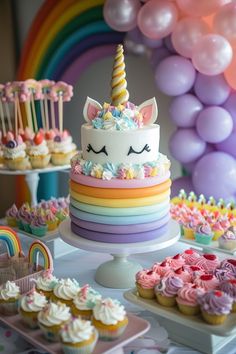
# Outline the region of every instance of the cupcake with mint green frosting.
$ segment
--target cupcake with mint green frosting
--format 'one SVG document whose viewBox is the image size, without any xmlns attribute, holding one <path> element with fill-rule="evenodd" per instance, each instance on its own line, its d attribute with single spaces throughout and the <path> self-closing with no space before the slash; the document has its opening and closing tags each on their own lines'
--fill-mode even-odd
<svg viewBox="0 0 236 354">
<path fill-rule="evenodd" d="M 195 241 L 198 243 L 207 245 L 211 243 L 213 237 L 213 233 L 211 228 L 209 224 L 207 223 L 201 223 L 196 227 L 195 236 Z"/>
<path fill-rule="evenodd" d="M 100 293 L 96 291 L 87 284 L 82 287 L 73 300 L 72 313 L 75 317 L 79 316 L 84 319 L 86 320 L 90 320 L 92 316 L 94 306 L 95 306 L 97 301 L 101 299 L 101 295 Z"/>
</svg>

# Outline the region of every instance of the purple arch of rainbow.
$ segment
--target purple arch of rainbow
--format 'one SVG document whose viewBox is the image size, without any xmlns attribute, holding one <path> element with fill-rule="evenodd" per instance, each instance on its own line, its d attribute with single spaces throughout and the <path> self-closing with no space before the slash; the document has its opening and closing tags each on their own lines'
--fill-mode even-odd
<svg viewBox="0 0 236 354">
<path fill-rule="evenodd" d="M 114 31 L 108 27 L 103 18 L 103 10 L 104 0 L 45 0 L 38 12 L 31 26 L 23 49 L 17 77 L 21 81 L 29 78 L 42 79 L 47 78 L 57 81 L 62 80 L 74 85 L 78 80 L 82 72 L 92 63 L 104 57 L 114 54 L 116 44 L 123 42 L 124 33 L 119 33 Z M 57 179 L 55 174 L 46 174 L 41 176 L 39 190 L 39 198 L 47 199 L 57 194 Z M 17 202 L 18 206 L 26 200 L 27 190 L 22 177 L 18 177 L 18 182 L 21 188 L 18 188 Z"/>
<path fill-rule="evenodd" d="M 9 256 L 14 257 L 12 256 L 19 255 L 20 251 L 22 250 L 20 240 L 16 232 L 9 227 L 5 226 L 0 226 L 0 241 L 4 241 L 6 243 Z"/>
<path fill-rule="evenodd" d="M 37 270 L 38 262 L 39 264 L 38 259 L 40 253 L 43 258 L 44 266 L 45 271 L 46 269 L 50 269 L 53 270 L 53 260 L 50 251 L 46 245 L 42 242 L 38 240 L 34 242 L 30 246 L 28 254 L 29 263 L 35 265 Z"/>
</svg>

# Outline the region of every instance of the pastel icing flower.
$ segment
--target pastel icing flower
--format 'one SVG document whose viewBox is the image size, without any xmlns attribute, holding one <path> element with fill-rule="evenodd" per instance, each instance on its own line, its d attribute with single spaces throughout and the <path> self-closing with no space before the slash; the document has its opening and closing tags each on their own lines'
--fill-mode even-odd
<svg viewBox="0 0 236 354">
<path fill-rule="evenodd" d="M 110 172 L 112 176 L 116 177 L 117 175 L 117 167 L 112 163 L 108 163 L 110 162 L 106 163 L 105 163 L 103 167 L 104 168 L 104 172 Z"/>
<path fill-rule="evenodd" d="M 156 176 L 158 174 L 158 170 L 157 167 L 153 167 L 155 168 L 152 168 L 150 175 L 152 177 Z"/>
<path fill-rule="evenodd" d="M 93 165 L 92 167 L 92 162 L 90 161 L 86 161 L 83 166 L 83 174 L 89 176 L 91 172 Z"/>
<path fill-rule="evenodd" d="M 134 177 L 134 170 L 132 168 L 128 168 L 126 174 L 126 179 L 133 179 Z"/>
<path fill-rule="evenodd" d="M 103 173 L 103 169 L 101 165 L 100 164 L 96 164 L 92 167 L 91 172 L 91 176 L 98 178 L 102 178 Z"/>
<path fill-rule="evenodd" d="M 112 172 L 107 170 L 105 171 L 103 171 L 102 175 L 102 179 L 105 180 L 111 180 L 113 177 Z"/>
</svg>

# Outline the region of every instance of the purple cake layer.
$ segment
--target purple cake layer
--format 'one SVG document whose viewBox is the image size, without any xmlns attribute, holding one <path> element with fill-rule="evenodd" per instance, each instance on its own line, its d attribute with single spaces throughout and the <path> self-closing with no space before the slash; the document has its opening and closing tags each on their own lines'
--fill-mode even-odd
<svg viewBox="0 0 236 354">
<path fill-rule="evenodd" d="M 165 225 L 158 229 L 145 232 L 136 233 L 132 234 L 121 234 L 107 233 L 97 232 L 89 230 L 87 230 L 78 226 L 72 222 L 71 223 L 71 229 L 74 233 L 83 238 L 90 240 L 99 242 L 112 243 L 126 243 L 143 242 L 153 240 L 161 236 L 166 232 L 167 232 L 168 227 L 168 223 L 165 224 Z"/>
<path fill-rule="evenodd" d="M 131 225 L 118 225 L 104 224 L 82 220 L 71 215 L 70 216 L 73 223 L 82 228 L 85 229 L 98 232 L 112 234 L 133 234 L 145 232 L 158 229 L 164 225 L 169 221 L 170 217 L 169 213 L 160 219 L 153 222 L 143 223 Z"/>
</svg>

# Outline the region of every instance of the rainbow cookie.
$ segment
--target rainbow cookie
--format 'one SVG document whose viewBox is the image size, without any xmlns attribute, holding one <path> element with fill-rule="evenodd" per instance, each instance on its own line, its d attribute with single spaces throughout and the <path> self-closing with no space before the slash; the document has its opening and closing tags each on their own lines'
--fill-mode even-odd
<svg viewBox="0 0 236 354">
<path fill-rule="evenodd" d="M 5 226 L 0 226 L 0 241 L 4 241 L 6 243 L 8 252 L 11 257 L 16 256 L 14 255 L 19 255 L 22 249 L 21 246 L 20 240 L 16 232 L 9 227 Z"/>
<path fill-rule="evenodd" d="M 34 265 L 37 270 L 38 264 L 39 253 L 42 257 L 44 262 L 44 269 L 53 269 L 53 260 L 50 252 L 48 248 L 45 244 L 40 241 L 36 241 L 32 243 L 29 249 L 28 256 L 29 262 Z"/>
</svg>

